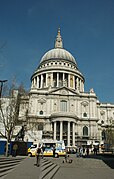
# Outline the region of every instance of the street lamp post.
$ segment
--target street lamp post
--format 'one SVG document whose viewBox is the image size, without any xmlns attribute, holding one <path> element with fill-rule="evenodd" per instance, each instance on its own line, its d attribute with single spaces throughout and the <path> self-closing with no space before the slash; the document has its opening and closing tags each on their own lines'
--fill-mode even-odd
<svg viewBox="0 0 114 179">
<path fill-rule="evenodd" d="M 0 80 L 1 85 L 0 86 L 0 109 L 1 107 L 1 100 L 2 94 L 3 84 L 9 80 Z"/>
</svg>

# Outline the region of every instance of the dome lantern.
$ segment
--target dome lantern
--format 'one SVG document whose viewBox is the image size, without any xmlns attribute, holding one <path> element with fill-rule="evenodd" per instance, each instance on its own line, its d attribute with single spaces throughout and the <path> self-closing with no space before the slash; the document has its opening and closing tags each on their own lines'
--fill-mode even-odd
<svg viewBox="0 0 114 179">
<path fill-rule="evenodd" d="M 62 38 L 60 32 L 60 28 L 58 28 L 58 32 L 55 42 L 55 48 L 63 48 L 63 43 Z"/>
</svg>

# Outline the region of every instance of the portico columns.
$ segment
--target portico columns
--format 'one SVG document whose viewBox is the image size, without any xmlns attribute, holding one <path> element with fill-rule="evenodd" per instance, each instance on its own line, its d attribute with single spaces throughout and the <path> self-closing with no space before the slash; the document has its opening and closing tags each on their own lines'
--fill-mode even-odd
<svg viewBox="0 0 114 179">
<path fill-rule="evenodd" d="M 54 122 L 54 140 L 56 140 L 56 122 Z"/>
<path fill-rule="evenodd" d="M 64 122 L 60 121 L 60 140 L 62 140 L 63 132 L 63 123 Z"/>
<path fill-rule="evenodd" d="M 67 146 L 70 146 L 70 122 L 68 122 L 68 128 L 67 141 Z"/>
<path fill-rule="evenodd" d="M 73 121 L 73 124 L 72 133 L 73 131 L 72 136 L 73 134 L 72 138 L 73 142 L 73 146 L 75 146 L 75 123 Z"/>
</svg>

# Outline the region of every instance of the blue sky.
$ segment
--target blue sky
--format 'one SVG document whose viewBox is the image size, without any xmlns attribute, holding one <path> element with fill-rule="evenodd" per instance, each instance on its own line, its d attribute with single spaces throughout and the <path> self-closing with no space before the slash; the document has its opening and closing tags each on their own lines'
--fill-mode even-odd
<svg viewBox="0 0 114 179">
<path fill-rule="evenodd" d="M 8 84 L 15 77 L 18 84 L 23 83 L 28 90 L 31 84 L 30 79 L 31 76 L 39 64 L 40 60 L 44 53 L 54 47 L 54 42 L 57 32 L 58 27 L 60 27 L 65 49 L 69 51 L 76 59 L 79 68 L 85 78 L 85 91 L 89 91 L 91 87 L 95 89 L 94 90 L 97 95 L 100 102 L 107 102 L 114 103 L 114 0 L 68 0 L 70 1 L 62 0 L 0 0 L 0 69 L 0 80 L 8 79 Z"/>
</svg>

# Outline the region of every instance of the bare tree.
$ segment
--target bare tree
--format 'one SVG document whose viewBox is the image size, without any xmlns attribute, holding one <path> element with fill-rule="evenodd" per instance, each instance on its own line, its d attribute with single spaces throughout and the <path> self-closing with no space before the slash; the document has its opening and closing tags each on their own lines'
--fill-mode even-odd
<svg viewBox="0 0 114 179">
<path fill-rule="evenodd" d="M 2 126 L 2 129 L 4 130 L 0 130 L 0 135 L 4 138 L 6 139 L 5 154 L 7 157 L 8 155 L 8 145 L 11 141 L 14 135 L 14 131 L 16 126 L 18 123 L 19 108 L 20 104 L 20 98 L 22 90 L 22 87 L 21 86 L 19 87 L 15 90 L 15 86 L 13 83 L 12 85 L 8 91 L 7 94 L 8 94 L 7 97 L 3 97 L 1 98 L 0 115 L 0 122 Z"/>
</svg>

